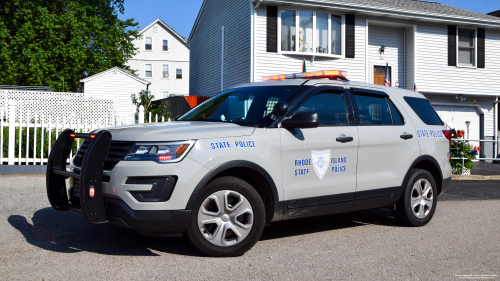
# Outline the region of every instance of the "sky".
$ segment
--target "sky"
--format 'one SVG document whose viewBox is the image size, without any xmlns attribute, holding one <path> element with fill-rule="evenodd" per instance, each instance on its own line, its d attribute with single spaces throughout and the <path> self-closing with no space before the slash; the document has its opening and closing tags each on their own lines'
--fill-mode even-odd
<svg viewBox="0 0 500 281">
<path fill-rule="evenodd" d="M 182 36 L 188 38 L 202 4 L 203 0 L 125 0 L 125 11 L 123 15 L 119 14 L 120 19 L 134 18 L 139 24 L 140 29 L 144 28 L 158 18 L 163 20 L 167 24 Z M 465 9 L 486 14 L 493 11 L 500 10 L 500 0 L 431 0 L 428 2 L 438 2 L 443 4 Z"/>
</svg>

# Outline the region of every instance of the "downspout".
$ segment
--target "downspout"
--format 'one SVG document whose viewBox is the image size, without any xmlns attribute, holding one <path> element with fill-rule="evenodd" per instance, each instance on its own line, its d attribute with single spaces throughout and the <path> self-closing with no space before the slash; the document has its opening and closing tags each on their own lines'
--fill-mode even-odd
<svg viewBox="0 0 500 281">
<path fill-rule="evenodd" d="M 498 139 L 498 125 L 499 127 L 498 120 L 498 104 L 500 101 L 498 97 L 496 97 L 496 101 L 493 103 L 494 115 L 494 140 L 497 141 Z M 498 142 L 495 142 L 494 145 L 494 158 L 497 158 L 498 154 Z"/>
</svg>

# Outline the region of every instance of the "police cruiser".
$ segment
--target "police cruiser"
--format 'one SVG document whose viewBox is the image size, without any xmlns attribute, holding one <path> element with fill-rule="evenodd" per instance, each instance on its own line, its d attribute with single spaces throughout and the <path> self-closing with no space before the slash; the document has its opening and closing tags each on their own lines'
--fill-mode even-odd
<svg viewBox="0 0 500 281">
<path fill-rule="evenodd" d="M 408 226 L 423 226 L 431 220 L 436 209 L 437 197 L 449 185 L 452 173 L 449 159 L 452 131 L 448 131 L 428 101 L 419 93 L 396 88 L 348 81 L 345 72 L 332 70 L 262 77 L 263 81 L 239 86 L 217 95 L 172 122 L 133 125 L 105 128 L 86 134 L 65 130 L 57 140 L 50 155 L 47 170 L 47 194 L 52 207 L 60 211 L 72 210 L 81 213 L 87 221 L 95 224 L 108 223 L 135 230 L 140 234 L 165 237 L 187 235 L 196 248 L 210 256 L 238 256 L 251 249 L 259 239 L 265 226 L 275 221 L 384 207 L 391 208 L 397 221 Z M 85 138 L 67 171 L 66 164 L 75 138 Z"/>
</svg>

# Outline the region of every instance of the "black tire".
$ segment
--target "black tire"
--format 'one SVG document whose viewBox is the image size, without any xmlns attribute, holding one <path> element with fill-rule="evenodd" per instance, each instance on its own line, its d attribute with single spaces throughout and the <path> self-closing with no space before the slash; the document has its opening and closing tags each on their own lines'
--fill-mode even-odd
<svg viewBox="0 0 500 281">
<path fill-rule="evenodd" d="M 395 210 L 393 210 L 393 214 L 396 220 L 400 223 L 409 226 L 417 227 L 426 225 L 433 217 L 437 203 L 437 188 L 435 180 L 431 174 L 427 171 L 422 169 L 414 169 L 410 172 L 410 176 L 408 181 L 404 187 L 400 200 L 395 204 Z M 428 202 L 432 202 L 432 206 L 424 211 L 422 212 L 426 217 L 420 218 L 416 215 L 416 210 L 418 210 L 418 214 L 421 214 L 421 204 L 414 208 L 412 206 L 412 195 L 414 199 L 416 192 L 419 196 L 417 189 L 414 190 L 414 186 L 419 181 L 419 183 L 425 184 L 425 180 L 432 185 L 432 200 L 426 200 Z M 426 197 L 428 199 L 428 194 L 420 198 Z"/>
<path fill-rule="evenodd" d="M 261 237 L 265 224 L 265 207 L 261 198 L 255 189 L 248 183 L 238 178 L 228 176 L 219 178 L 207 184 L 199 195 L 193 208 L 191 214 L 187 227 L 187 235 L 194 246 L 202 252 L 210 256 L 219 257 L 229 257 L 240 256 L 253 247 Z M 198 213 L 203 202 L 211 195 L 216 192 L 222 190 L 228 190 L 238 192 L 246 198 L 252 207 L 253 211 L 253 225 L 247 237 L 236 245 L 223 247 L 212 244 L 202 235 L 198 225 Z"/>
</svg>

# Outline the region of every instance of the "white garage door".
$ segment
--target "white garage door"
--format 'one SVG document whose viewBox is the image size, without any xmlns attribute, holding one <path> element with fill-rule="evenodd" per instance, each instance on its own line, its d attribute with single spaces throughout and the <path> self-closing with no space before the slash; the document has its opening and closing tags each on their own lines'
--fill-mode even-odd
<svg viewBox="0 0 500 281">
<path fill-rule="evenodd" d="M 471 107 L 464 107 L 442 106 L 433 106 L 442 120 L 449 126 L 457 130 L 465 130 L 465 138 L 467 138 L 467 127 L 465 123 L 466 121 L 470 121 L 469 132 L 469 139 L 479 140 L 480 136 L 480 118 L 479 114 L 475 108 Z M 480 144 L 477 142 L 471 143 L 476 146 Z"/>
</svg>

